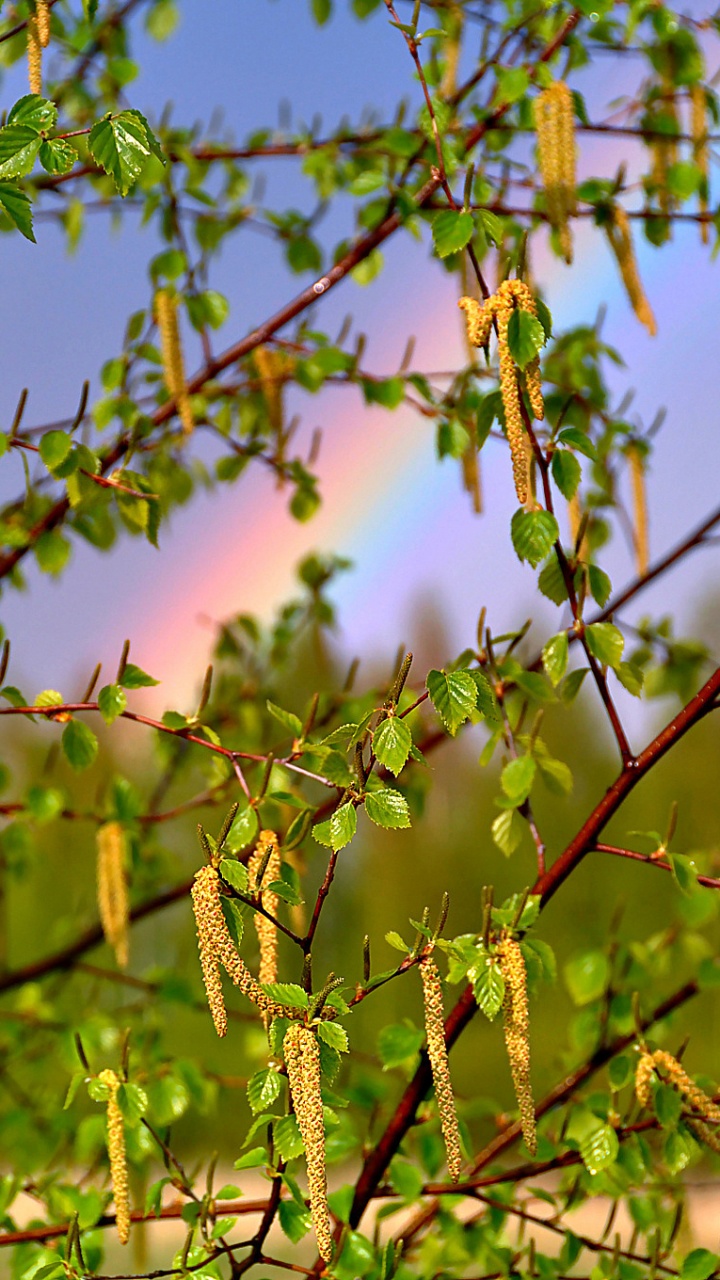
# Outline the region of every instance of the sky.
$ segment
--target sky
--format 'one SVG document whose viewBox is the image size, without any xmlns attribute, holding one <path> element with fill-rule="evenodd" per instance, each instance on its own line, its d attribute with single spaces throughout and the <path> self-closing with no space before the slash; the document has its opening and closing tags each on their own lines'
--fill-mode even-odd
<svg viewBox="0 0 720 1280">
<path fill-rule="evenodd" d="M 297 525 L 271 480 L 252 468 L 238 484 L 198 496 L 162 529 L 160 554 L 143 541 L 124 539 L 110 556 L 78 544 L 61 580 L 51 583 L 28 565 L 28 591 L 3 595 L 0 616 L 15 650 L 12 678 L 31 696 L 46 686 L 76 697 L 96 661 L 103 660 L 109 679 L 126 635 L 136 660 L 163 682 L 144 699 L 150 710 L 191 706 L 212 646 L 213 624 L 239 611 L 267 617 L 293 592 L 293 567 L 311 549 L 347 555 L 356 567 L 337 586 L 341 648 L 390 660 L 401 641 L 411 647 L 423 611 L 431 607 L 445 612 L 449 650 L 427 655 L 439 664 L 473 641 L 478 611 L 485 604 L 495 633 L 520 625 L 533 610 L 533 573 L 514 560 L 506 535 L 515 503 L 506 451 L 491 441 L 483 453 L 484 514 L 473 515 L 453 461 L 436 462 L 433 426 L 404 407 L 392 414 L 366 409 L 356 388 L 328 388 L 315 398 L 299 391 L 292 407 L 302 414 L 307 440 L 316 426 L 324 432 L 319 468 L 323 506 L 311 523 Z M 230 136 L 242 137 L 261 125 L 276 125 L 281 99 L 292 103 L 293 123 L 320 114 L 328 131 L 344 116 L 356 121 L 368 104 L 383 119 L 401 94 L 418 95 L 402 40 L 380 11 L 361 24 L 342 11 L 319 32 L 303 0 L 214 0 L 210 10 L 198 0 L 183 0 L 181 28 L 169 42 L 156 46 L 140 32 L 136 51 L 142 70 L 128 96 L 152 120 L 171 97 L 178 120 L 205 120 L 221 106 Z M 659 336 L 652 340 L 634 319 L 601 233 L 584 225 L 576 238 L 576 263 L 570 270 L 542 249 L 533 263 L 558 329 L 593 320 L 600 305 L 607 305 L 604 336 L 624 350 L 628 366 L 611 377 L 619 399 L 628 387 L 637 393 L 626 419 L 648 423 L 661 405 L 669 412 L 657 445 L 650 486 L 651 553 L 663 552 L 718 502 L 717 366 L 715 325 L 720 299 L 720 269 L 700 246 L 696 228 L 682 226 L 661 253 L 639 244 L 639 268 L 658 320 Z M 97 395 L 99 366 L 119 350 L 126 316 L 148 302 L 146 267 L 153 241 L 131 213 L 119 230 L 100 212 L 92 216 L 75 258 L 66 257 L 62 238 L 50 223 L 38 222 L 36 247 L 15 236 L 0 240 L 7 304 L 0 315 L 0 339 L 5 375 L 0 386 L 0 420 L 7 429 L 21 387 L 30 387 L 26 424 L 71 415 L 86 376 Z M 427 246 L 401 234 L 386 245 L 384 270 L 369 290 L 348 279 L 327 297 L 317 315 L 332 333 L 350 312 L 355 329 L 368 333 L 364 367 L 380 374 L 398 369 L 410 327 L 417 340 L 415 365 L 440 370 L 463 360 L 455 283 L 429 255 Z M 230 298 L 231 316 L 217 341 L 228 346 L 307 282 L 287 275 L 274 246 L 249 233 L 230 240 L 210 283 Z M 715 589 L 718 553 L 711 548 L 695 554 L 677 575 L 647 592 L 627 616 L 664 611 L 672 591 L 686 627 Z M 293 160 L 265 164 L 269 198 L 307 208 L 314 198 Z M 620 543 L 605 563 L 617 588 L 632 575 L 632 560 Z M 613 140 L 592 146 L 610 175 L 624 158 L 624 147 Z M 0 462 L 1 492 L 14 492 L 21 474 L 14 457 Z M 5 104 L 23 92 L 22 70 L 12 71 L 1 88 Z M 326 245 L 335 243 L 344 214 L 322 228 Z M 644 731 L 643 713 L 628 702 L 626 712 L 639 735 Z M 601 91 L 610 100 L 625 87 L 608 81 L 605 63 Z M 539 617 L 551 629 L 560 615 L 548 605 Z M 582 85 L 591 100 L 600 86 L 589 80 Z"/>
</svg>

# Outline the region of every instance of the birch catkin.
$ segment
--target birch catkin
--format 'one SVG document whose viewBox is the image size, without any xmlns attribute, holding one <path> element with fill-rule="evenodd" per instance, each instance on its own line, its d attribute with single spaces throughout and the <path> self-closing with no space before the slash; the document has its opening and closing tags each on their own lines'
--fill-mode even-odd
<svg viewBox="0 0 720 1280">
<path fill-rule="evenodd" d="M 573 254 L 572 238 L 568 218 L 576 209 L 576 146 L 574 120 L 574 105 L 571 91 L 563 80 L 551 85 L 536 97 L 533 104 L 540 172 L 542 179 L 548 216 L 551 224 L 558 232 L 563 256 L 568 264 L 572 262 Z"/>
<path fill-rule="evenodd" d="M 166 289 L 159 289 L 155 296 L 155 311 L 161 342 L 161 350 L 165 383 L 170 396 L 175 400 L 178 413 L 185 433 L 190 434 L 194 428 L 194 419 L 190 398 L 187 392 L 182 349 L 181 345 L 177 313 L 178 299 Z"/>
<path fill-rule="evenodd" d="M 50 11 L 48 0 L 36 0 L 35 7 L 35 14 L 37 26 L 37 32 L 40 45 L 44 48 L 48 46 L 50 41 Z"/>
<path fill-rule="evenodd" d="M 129 957 L 129 903 L 127 882 L 125 872 L 125 834 L 120 822 L 109 822 L 98 828 L 96 840 L 97 844 L 97 896 L 99 915 L 105 939 L 114 950 L 117 965 L 121 968 L 127 968 Z"/>
<path fill-rule="evenodd" d="M 279 880 L 281 868 L 280 850 L 276 834 L 272 831 L 261 831 L 256 848 L 248 861 L 248 870 L 251 887 L 264 863 L 263 881 L 268 884 Z M 255 927 L 259 942 L 260 956 L 258 978 L 261 983 L 273 983 L 277 981 L 278 967 L 278 941 L 276 925 L 257 911 L 254 916 Z M 261 892 L 261 904 L 271 915 L 276 916 L 278 905 L 278 895 L 266 889 Z"/>
<path fill-rule="evenodd" d="M 505 994 L 503 1007 L 505 1040 L 514 1087 L 518 1103 L 523 1137 L 528 1151 L 534 1155 L 537 1145 L 535 1111 L 530 1072 L 529 1015 L 525 964 L 520 945 L 507 933 L 503 933 L 497 945 L 497 953 L 500 959 L 500 966 L 505 985 Z"/>
<path fill-rule="evenodd" d="M 644 291 L 638 270 L 627 213 L 622 206 L 615 204 L 612 208 L 610 220 L 605 224 L 609 242 L 617 261 L 630 303 L 638 319 L 648 330 L 651 336 L 655 336 L 657 329 L 655 318 Z"/>
<path fill-rule="evenodd" d="M 327 1185 L 324 1124 L 321 1088 L 319 1045 L 315 1033 L 309 1028 L 293 1022 L 285 1034 L 283 1048 L 293 1106 L 305 1149 L 311 1217 L 320 1256 L 329 1263 L 332 1257 L 332 1232 L 327 1199 Z"/>
<path fill-rule="evenodd" d="M 653 1052 L 645 1052 L 641 1054 L 636 1071 L 635 1088 L 637 1098 L 642 1106 L 649 1107 L 652 1099 L 651 1080 L 655 1070 L 660 1067 L 667 1076 L 668 1083 L 678 1091 L 703 1120 L 720 1123 L 720 1107 L 694 1082 L 675 1057 L 666 1051 L 658 1050 Z"/>
<path fill-rule="evenodd" d="M 111 1069 L 104 1069 L 98 1076 L 99 1081 L 106 1085 L 109 1091 L 107 1102 L 107 1144 L 110 1167 L 111 1181 L 116 1212 L 116 1227 L 120 1241 L 124 1244 L 128 1242 L 130 1231 L 129 1187 L 123 1118 L 117 1099 L 117 1095 L 120 1084 L 117 1074 Z"/>
<path fill-rule="evenodd" d="M 649 545 L 647 504 L 643 450 L 634 442 L 627 448 L 627 457 L 629 466 L 632 492 L 634 524 L 634 539 L 636 558 L 636 567 L 638 576 L 643 577 L 647 574 L 649 565 Z"/>
<path fill-rule="evenodd" d="M 461 1151 L 457 1115 L 451 1081 L 445 1035 L 441 978 L 436 965 L 431 957 L 424 957 L 419 966 L 423 987 L 426 1038 L 428 1055 L 430 1062 L 442 1133 L 445 1146 L 448 1171 L 453 1182 L 458 1182 L 461 1166 Z"/>
<path fill-rule="evenodd" d="M 196 873 L 191 893 L 195 917 L 201 966 L 211 1015 L 219 1036 L 225 1036 L 227 1029 L 227 1017 L 222 990 L 219 967 L 223 967 L 233 982 L 267 1018 L 286 1015 L 287 1009 L 268 998 L 247 968 L 236 950 L 222 911 L 219 874 L 213 866 L 207 864 Z"/>
<path fill-rule="evenodd" d="M 42 48 L 39 35 L 37 19 L 32 15 L 27 18 L 26 34 L 27 40 L 27 54 L 28 76 L 30 93 L 40 95 L 42 91 Z"/>
<path fill-rule="evenodd" d="M 707 105 L 706 92 L 702 84 L 694 84 L 690 90 L 691 104 L 691 133 L 693 144 L 693 159 L 701 174 L 701 181 L 698 202 L 699 212 L 704 215 L 708 213 L 709 154 L 707 138 Z M 709 241 L 709 228 L 706 221 L 702 221 L 700 229 L 702 244 L 707 245 Z"/>
</svg>

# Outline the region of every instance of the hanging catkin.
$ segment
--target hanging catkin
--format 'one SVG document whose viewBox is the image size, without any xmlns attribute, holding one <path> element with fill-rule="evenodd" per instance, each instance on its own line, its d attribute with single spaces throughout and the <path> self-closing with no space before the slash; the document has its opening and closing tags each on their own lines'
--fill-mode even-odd
<svg viewBox="0 0 720 1280">
<path fill-rule="evenodd" d="M 666 1075 L 668 1083 L 679 1092 L 702 1119 L 716 1123 L 720 1122 L 720 1107 L 694 1082 L 675 1057 L 666 1051 L 658 1050 L 652 1052 L 643 1052 L 640 1057 L 636 1071 L 635 1090 L 637 1098 L 642 1106 L 649 1107 L 652 1100 L 651 1081 L 655 1068 L 661 1068 Z"/>
<path fill-rule="evenodd" d="M 535 1112 L 530 1073 L 529 1017 L 525 963 L 519 943 L 511 937 L 509 933 L 503 933 L 497 945 L 497 954 L 500 959 L 500 966 L 505 985 L 505 993 L 503 1006 L 505 1041 L 518 1105 L 523 1136 L 528 1151 L 534 1155 L 537 1146 Z"/>
<path fill-rule="evenodd" d="M 280 851 L 277 836 L 273 831 L 267 830 L 260 833 L 257 845 L 248 862 L 248 870 L 251 890 L 254 886 L 258 875 L 264 864 L 262 882 L 269 884 L 280 879 L 281 864 Z M 262 983 L 273 983 L 277 981 L 278 967 L 278 939 L 276 925 L 257 911 L 254 916 L 255 927 L 258 938 L 260 954 L 258 980 Z M 261 904 L 271 915 L 276 916 L 278 905 L 278 895 L 264 888 L 261 893 Z"/>
<path fill-rule="evenodd" d="M 649 551 L 648 520 L 644 462 L 643 450 L 634 442 L 628 446 L 627 456 L 630 473 L 633 507 L 633 528 L 636 559 L 636 569 L 639 577 L 643 577 L 647 574 L 649 565 Z"/>
<path fill-rule="evenodd" d="M 165 289 L 159 289 L 155 296 L 155 312 L 160 336 L 164 378 L 167 390 L 176 403 L 177 410 L 186 435 L 194 430 L 194 418 L 190 398 L 187 392 L 183 358 L 177 314 L 178 298 Z"/>
<path fill-rule="evenodd" d="M 497 331 L 500 389 L 504 412 L 506 433 L 511 453 L 514 482 L 519 503 L 526 504 L 529 492 L 530 441 L 524 424 L 520 396 L 519 371 L 512 356 L 509 343 L 509 326 L 513 313 L 517 309 L 537 317 L 536 303 L 527 285 L 519 280 L 506 280 L 498 287 L 497 291 L 482 304 L 470 297 L 462 297 L 458 304 L 466 315 L 468 339 L 473 346 L 486 347 L 494 320 Z M 539 361 L 537 356 L 525 366 L 523 376 L 533 416 L 540 421 L 544 416 L 544 408 Z"/>
<path fill-rule="evenodd" d="M 311 1217 L 320 1256 L 328 1264 L 332 1257 L 332 1232 L 327 1199 L 327 1185 L 323 1109 L 321 1093 L 320 1054 L 318 1040 L 313 1030 L 298 1023 L 292 1023 L 284 1035 L 283 1050 L 293 1107 L 305 1149 Z"/>
<path fill-rule="evenodd" d="M 120 1241 L 124 1244 L 128 1242 L 130 1231 L 129 1189 L 123 1118 L 117 1099 L 117 1095 L 120 1084 L 117 1074 L 111 1069 L 105 1069 L 99 1073 L 98 1080 L 107 1086 L 109 1093 L 107 1100 L 107 1144 L 110 1167 L 111 1181 L 116 1212 L 116 1227 Z"/>
<path fill-rule="evenodd" d="M 557 81 L 539 94 L 533 104 L 539 164 L 544 189 L 547 212 L 551 225 L 557 230 L 563 255 L 568 264 L 572 262 L 573 254 L 572 238 L 568 218 L 576 211 L 576 146 L 574 120 L 574 105 L 572 93 L 564 81 Z"/>
<path fill-rule="evenodd" d="M 431 957 L 424 957 L 419 966 L 423 986 L 425 1025 L 428 1053 L 445 1148 L 448 1171 L 453 1182 L 458 1182 L 461 1166 L 461 1151 L 457 1115 L 449 1068 L 449 1064 L 445 1037 L 442 986 L 439 971 Z"/>
<path fill-rule="evenodd" d="M 624 208 L 615 203 L 612 207 L 610 219 L 605 225 L 610 245 L 616 258 L 631 305 L 638 319 L 648 330 L 651 336 L 655 336 L 657 329 L 655 318 L 644 291 L 639 274 L 633 246 L 628 216 Z"/>
<path fill-rule="evenodd" d="M 219 965 L 224 968 L 233 982 L 267 1018 L 287 1015 L 287 1009 L 267 997 L 238 954 L 227 926 L 222 910 L 219 874 L 209 863 L 196 873 L 191 893 L 195 917 L 201 965 L 209 1006 L 218 1035 L 225 1036 L 227 1028 L 227 1019 L 220 978 Z"/>
<path fill-rule="evenodd" d="M 50 11 L 48 0 L 35 0 L 35 14 L 37 26 L 37 32 L 40 45 L 45 48 L 49 45 L 50 39 Z"/>
<path fill-rule="evenodd" d="M 27 18 L 26 28 L 28 77 L 30 93 L 40 95 L 42 91 L 42 49 L 39 36 L 37 19 L 32 15 Z"/>
<path fill-rule="evenodd" d="M 669 168 L 676 163 L 678 150 L 675 134 L 678 132 L 678 120 L 673 83 L 665 81 L 660 109 L 660 118 L 653 123 L 664 126 L 656 131 L 650 142 L 652 157 L 651 181 L 656 191 L 660 212 L 667 217 L 676 203 L 671 194 L 668 183 Z"/>
<path fill-rule="evenodd" d="M 701 215 L 707 214 L 709 205 L 708 183 L 709 179 L 709 154 L 707 138 L 707 103 L 706 92 L 702 84 L 694 84 L 690 90 L 691 106 L 691 133 L 693 145 L 693 160 L 701 175 L 701 180 L 697 206 Z M 702 221 L 700 228 L 702 244 L 707 245 L 709 241 L 709 229 L 707 221 Z"/>
<path fill-rule="evenodd" d="M 121 968 L 127 968 L 129 956 L 129 907 L 128 890 L 125 869 L 125 834 L 120 822 L 109 822 L 98 828 L 96 840 L 97 846 L 97 898 L 100 920 L 105 938 L 114 951 L 117 965 Z"/>
</svg>

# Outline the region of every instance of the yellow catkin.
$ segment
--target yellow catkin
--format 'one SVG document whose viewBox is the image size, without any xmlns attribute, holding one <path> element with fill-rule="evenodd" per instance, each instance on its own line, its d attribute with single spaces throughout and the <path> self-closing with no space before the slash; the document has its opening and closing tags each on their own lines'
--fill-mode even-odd
<svg viewBox="0 0 720 1280">
<path fill-rule="evenodd" d="M 117 1099 L 117 1095 L 120 1084 L 117 1074 L 112 1069 L 104 1069 L 97 1078 L 108 1087 L 109 1093 L 107 1101 L 107 1142 L 111 1180 L 116 1212 L 116 1227 L 120 1241 L 124 1244 L 128 1242 L 130 1231 L 129 1187 L 123 1118 Z"/>
<path fill-rule="evenodd" d="M 700 1140 L 712 1150 L 716 1153 L 720 1154 L 720 1134 L 702 1121 L 692 1119 L 688 1119 L 687 1123 L 691 1129 Z"/>
<path fill-rule="evenodd" d="M 333 1249 L 331 1224 L 328 1206 L 324 1124 L 321 1091 L 320 1052 L 316 1035 L 311 1029 L 298 1023 L 292 1023 L 285 1034 L 283 1048 L 292 1102 L 305 1150 L 311 1218 L 320 1255 L 325 1262 L 331 1262 Z"/>
<path fill-rule="evenodd" d="M 678 1091 L 702 1119 L 716 1123 L 720 1123 L 720 1108 L 692 1079 L 673 1055 L 663 1049 L 652 1052 L 645 1052 L 641 1054 L 636 1071 L 635 1084 L 636 1095 L 642 1106 L 649 1107 L 652 1098 L 651 1081 L 654 1071 L 659 1068 L 665 1073 L 668 1083 Z"/>
<path fill-rule="evenodd" d="M 39 43 L 44 48 L 48 46 L 50 41 L 50 11 L 48 0 L 36 0 L 35 5 L 35 13 Z"/>
<path fill-rule="evenodd" d="M 663 128 L 651 141 L 652 164 L 651 178 L 656 191 L 660 211 L 665 217 L 670 214 L 676 202 L 671 196 L 668 185 L 668 170 L 677 162 L 678 150 L 677 141 L 672 133 L 665 133 Z M 662 123 L 665 128 L 669 124 L 678 130 L 678 118 L 674 90 L 672 82 L 665 82 L 664 95 L 661 105 Z"/>
<path fill-rule="evenodd" d="M 610 245 L 616 258 L 631 305 L 638 319 L 648 330 L 651 336 L 655 336 L 657 329 L 655 318 L 644 291 L 639 274 L 633 246 L 628 216 L 624 208 L 617 204 L 613 206 L 611 220 L 606 223 L 606 229 Z"/>
<path fill-rule="evenodd" d="M 636 569 L 639 577 L 643 577 L 647 574 L 649 565 L 649 551 L 648 518 L 646 493 L 644 459 L 642 451 L 638 445 L 633 443 L 628 447 L 627 456 L 630 474 L 632 492 L 634 524 L 634 540 L 636 559 Z"/>
<path fill-rule="evenodd" d="M 282 377 L 286 364 L 284 353 L 266 346 L 260 346 L 255 349 L 253 355 L 267 409 L 269 423 L 274 433 L 281 433 L 283 426 L 283 416 Z"/>
<path fill-rule="evenodd" d="M 691 106 L 691 133 L 693 145 L 693 160 L 701 175 L 701 182 L 698 203 L 699 212 L 703 215 L 707 214 L 709 205 L 708 198 L 709 163 L 707 116 L 707 102 L 705 88 L 700 84 L 694 84 L 690 90 Z M 709 241 L 709 229 L 707 221 L 703 221 L 700 228 L 702 244 L 707 245 Z"/>
<path fill-rule="evenodd" d="M 577 540 L 580 529 L 583 514 L 579 494 L 577 490 L 568 501 L 567 508 L 571 545 L 574 551 L 577 544 Z M 578 559 L 584 561 L 587 557 L 587 539 L 584 535 L 578 550 Z"/>
<path fill-rule="evenodd" d="M 267 857 L 263 880 L 266 885 L 280 879 L 281 861 L 277 836 L 273 831 L 267 830 L 260 833 L 257 845 L 248 862 L 250 889 L 254 887 L 258 872 Z M 258 978 L 261 983 L 273 983 L 277 981 L 278 969 L 278 938 L 276 926 L 264 916 L 256 912 L 254 918 L 260 952 Z M 264 888 L 261 893 L 261 904 L 271 915 L 276 916 L 278 905 L 278 895 Z"/>
<path fill-rule="evenodd" d="M 190 434 L 194 428 L 194 418 L 190 398 L 187 392 L 182 349 L 180 339 L 177 311 L 178 303 L 177 297 L 165 289 L 159 289 L 155 296 L 155 312 L 161 340 L 161 350 L 165 383 L 170 396 L 175 400 L 178 413 L 185 433 Z"/>
<path fill-rule="evenodd" d="M 534 1155 L 537 1146 L 535 1108 L 532 1091 L 530 1070 L 529 1017 L 525 963 L 519 943 L 505 932 L 497 943 L 497 953 L 500 959 L 500 966 L 505 985 L 505 994 L 503 1007 L 505 1039 L 514 1087 L 518 1103 L 523 1137 L 528 1151 Z"/>
<path fill-rule="evenodd" d="M 576 147 L 573 96 L 565 81 L 558 81 L 551 85 L 536 97 L 533 104 L 540 172 L 542 179 L 548 216 L 551 224 L 558 232 L 563 256 L 568 264 L 572 262 L 573 248 L 569 217 L 576 210 Z"/>
<path fill-rule="evenodd" d="M 430 1063 L 445 1149 L 448 1171 L 453 1182 L 458 1182 L 461 1166 L 461 1154 L 458 1122 L 450 1074 L 444 1027 L 444 1015 L 441 978 L 436 964 L 429 956 L 421 961 L 419 966 L 423 986 L 425 1025 L 428 1055 Z"/>
<path fill-rule="evenodd" d="M 530 441 L 524 425 L 520 396 L 519 372 L 512 357 L 508 340 L 508 329 L 513 310 L 520 309 L 537 316 L 536 302 L 527 284 L 519 280 L 506 280 L 498 287 L 497 291 L 482 304 L 470 297 L 460 297 L 458 305 L 465 312 L 468 341 L 475 346 L 486 347 L 494 320 L 497 331 L 500 383 L 507 437 L 510 446 L 515 487 L 519 503 L 524 504 L 528 501 L 529 489 Z M 544 414 L 539 358 L 535 357 L 524 369 L 524 380 L 534 419 L 543 420 Z"/>
<path fill-rule="evenodd" d="M 267 1018 L 286 1015 L 287 1009 L 267 997 L 238 954 L 226 924 L 221 903 L 219 874 L 213 866 L 207 864 L 196 873 L 191 892 L 196 924 L 201 965 L 209 1006 L 218 1035 L 225 1036 L 227 1028 L 227 1018 L 222 991 L 219 966 L 224 968 L 233 982 Z"/>
<path fill-rule="evenodd" d="M 27 20 L 27 54 L 28 76 L 30 93 L 40 95 L 42 91 L 42 47 L 40 41 L 38 29 L 38 22 L 34 16 L 29 16 Z"/>
<path fill-rule="evenodd" d="M 115 952 L 116 963 L 122 968 L 127 968 L 129 957 L 129 905 L 127 881 L 125 871 L 125 834 L 120 822 L 109 822 L 98 828 L 96 841 L 97 845 L 97 896 L 99 915 L 105 939 Z"/>
</svg>

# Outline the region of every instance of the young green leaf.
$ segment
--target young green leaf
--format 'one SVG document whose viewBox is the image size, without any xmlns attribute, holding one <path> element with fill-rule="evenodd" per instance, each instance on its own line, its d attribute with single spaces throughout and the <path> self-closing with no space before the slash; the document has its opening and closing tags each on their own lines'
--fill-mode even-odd
<svg viewBox="0 0 720 1280">
<path fill-rule="evenodd" d="M 434 707 L 449 733 L 454 736 L 461 724 L 468 719 L 477 704 L 477 687 L 471 675 L 464 670 L 449 673 L 439 670 L 431 670 L 427 677 L 427 688 Z"/>
<path fill-rule="evenodd" d="M 394 829 L 411 827 L 410 816 L 407 801 L 401 793 L 389 788 L 367 793 L 365 801 L 367 815 L 375 824 L 385 828 Z"/>
<path fill-rule="evenodd" d="M 567 667 L 569 642 L 567 631 L 561 631 L 550 639 L 543 648 L 542 653 L 543 667 L 552 684 L 556 687 L 564 675 Z"/>
<path fill-rule="evenodd" d="M 614 1163 L 619 1152 L 619 1141 L 615 1131 L 609 1124 L 603 1124 L 591 1131 L 582 1141 L 580 1145 L 580 1154 L 589 1173 L 594 1175 L 599 1173 Z"/>
<path fill-rule="evenodd" d="M 125 693 L 116 683 L 102 687 L 98 695 L 98 705 L 102 716 L 107 724 L 112 724 L 126 708 L 127 700 Z"/>
<path fill-rule="evenodd" d="M 472 238 L 474 230 L 473 215 L 468 212 L 445 210 L 435 215 L 432 224 L 432 232 L 435 249 L 439 257 L 444 258 L 465 248 Z"/>
<path fill-rule="evenodd" d="M 534 568 L 547 556 L 559 536 L 559 529 L 554 516 L 543 509 L 527 511 L 523 508 L 519 508 L 512 517 L 511 528 L 512 543 L 519 559 L 527 562 Z"/>
<path fill-rule="evenodd" d="M 505 990 L 505 982 L 498 964 L 489 959 L 480 968 L 473 984 L 473 992 L 478 1006 L 488 1019 L 492 1021 L 502 1007 Z"/>
<path fill-rule="evenodd" d="M 524 803 L 531 791 L 536 771 L 536 762 L 532 755 L 524 755 L 510 761 L 504 766 L 501 776 L 501 786 L 512 805 L 516 807 Z"/>
<path fill-rule="evenodd" d="M 35 243 L 32 218 L 32 208 L 28 195 L 15 184 L 8 182 L 0 182 L 0 205 L 10 219 L 25 238 Z"/>
<path fill-rule="evenodd" d="M 337 809 L 330 819 L 313 827 L 313 836 L 320 843 L 331 847 L 336 852 L 346 846 L 351 841 L 355 834 L 357 823 L 357 814 L 354 805 L 349 801 Z"/>
<path fill-rule="evenodd" d="M 624 637 L 617 627 L 607 622 L 591 623 L 586 629 L 585 635 L 590 652 L 604 665 L 614 668 L 618 667 L 621 661 L 624 647 Z"/>
<path fill-rule="evenodd" d="M 93 764 L 98 753 L 98 741 L 95 735 L 89 727 L 81 721 L 73 719 L 65 727 L 62 737 L 62 748 L 69 763 L 76 771 L 81 771 Z"/>
<path fill-rule="evenodd" d="M 516 309 L 512 312 L 508 325 L 508 344 L 513 360 L 522 370 L 537 356 L 544 346 L 546 339 L 545 332 L 539 320 L 523 309 Z"/>
<path fill-rule="evenodd" d="M 385 719 L 375 731 L 373 737 L 373 750 L 379 763 L 384 766 L 396 776 L 400 773 L 406 762 L 412 746 L 412 736 L 404 720 L 394 716 Z"/>
</svg>

